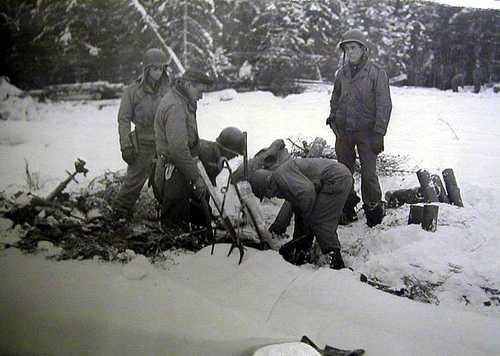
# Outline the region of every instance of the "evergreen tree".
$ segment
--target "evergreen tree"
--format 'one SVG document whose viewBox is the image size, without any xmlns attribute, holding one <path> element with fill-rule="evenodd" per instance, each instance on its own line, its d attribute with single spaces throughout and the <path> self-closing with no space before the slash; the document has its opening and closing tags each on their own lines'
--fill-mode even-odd
<svg viewBox="0 0 500 356">
<path fill-rule="evenodd" d="M 186 68 L 194 67 L 206 70 L 211 69 L 214 73 L 217 65 L 216 44 L 215 38 L 222 32 L 222 25 L 216 16 L 213 2 L 209 0 L 169 0 L 161 2 L 154 2 L 150 13 L 156 20 L 160 27 L 160 31 Z"/>
</svg>

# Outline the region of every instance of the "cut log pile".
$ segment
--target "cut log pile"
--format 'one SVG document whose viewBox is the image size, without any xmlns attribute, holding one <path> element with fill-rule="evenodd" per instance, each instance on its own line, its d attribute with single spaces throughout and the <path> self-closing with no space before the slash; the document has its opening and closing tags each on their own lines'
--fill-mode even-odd
<svg viewBox="0 0 500 356">
<path fill-rule="evenodd" d="M 408 224 L 420 224 L 424 230 L 434 232 L 437 228 L 437 222 L 439 207 L 434 204 L 414 205 L 421 203 L 427 203 L 440 202 L 455 205 L 463 208 L 463 204 L 460 192 L 453 170 L 449 168 L 442 171 L 442 173 L 445 185 L 437 174 L 430 174 L 426 169 L 421 169 L 416 172 L 420 185 L 421 186 L 413 188 L 391 191 L 386 192 L 385 197 L 388 208 L 396 208 L 405 204 L 411 204 L 408 220 Z"/>
<path fill-rule="evenodd" d="M 89 82 L 69 84 L 61 84 L 48 86 L 42 89 L 28 91 L 30 95 L 41 100 L 47 99 L 56 100 L 93 100 L 112 99 L 121 97 L 125 86 L 122 84 L 110 83 L 106 81 L 100 81 L 96 82 Z"/>
</svg>

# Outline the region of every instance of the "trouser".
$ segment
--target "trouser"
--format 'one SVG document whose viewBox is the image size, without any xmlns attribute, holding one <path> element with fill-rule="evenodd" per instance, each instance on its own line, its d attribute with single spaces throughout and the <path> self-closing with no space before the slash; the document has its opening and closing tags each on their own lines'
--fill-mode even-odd
<svg viewBox="0 0 500 356">
<path fill-rule="evenodd" d="M 127 167 L 127 171 L 123 182 L 113 204 L 113 208 L 116 210 L 126 212 L 128 213 L 132 211 L 142 189 L 150 174 L 152 161 L 155 155 L 155 146 L 151 143 L 140 143 L 137 155 L 135 162 Z"/>
<path fill-rule="evenodd" d="M 180 229 L 188 232 L 190 228 L 190 223 L 198 226 L 211 228 L 211 213 L 208 204 L 209 197 L 207 193 L 203 202 L 193 196 L 192 185 L 178 169 L 174 169 L 169 179 L 165 181 L 163 188 L 163 192 L 160 203 L 161 207 L 161 214 L 160 218 L 163 228 Z"/>
<path fill-rule="evenodd" d="M 374 153 L 371 146 L 371 142 L 373 135 L 371 131 L 367 130 L 359 131 L 345 133 L 336 137 L 335 148 L 337 156 L 337 160 L 347 166 L 352 173 L 354 173 L 356 154 L 355 147 L 357 147 L 361 168 L 361 191 L 363 203 L 368 204 L 378 204 L 381 200 L 382 195 L 380 186 L 376 171 L 376 164 L 377 154 Z"/>
<path fill-rule="evenodd" d="M 329 179 L 330 175 L 328 171 L 324 172 L 322 179 L 322 187 L 317 195 L 313 211 L 311 215 L 310 228 L 317 240 L 322 252 L 326 254 L 337 248 L 340 249 L 340 243 L 338 237 L 337 230 L 339 218 L 342 214 L 345 203 L 353 185 L 353 178 L 347 168 L 344 168 L 346 172 L 342 175 L 335 174 L 335 178 Z M 333 170 L 335 166 L 331 166 Z"/>
</svg>

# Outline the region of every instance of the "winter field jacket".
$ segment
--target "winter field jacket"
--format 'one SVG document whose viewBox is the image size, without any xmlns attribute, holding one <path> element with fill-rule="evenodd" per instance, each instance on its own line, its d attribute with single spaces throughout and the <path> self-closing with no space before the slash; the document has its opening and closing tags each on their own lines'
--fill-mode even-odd
<svg viewBox="0 0 500 356">
<path fill-rule="evenodd" d="M 386 72 L 382 69 L 368 60 L 353 78 L 351 75 L 351 70 L 349 62 L 343 66 L 337 73 L 330 102 L 330 117 L 333 118 L 332 128 L 336 134 L 350 131 L 371 130 L 381 135 L 385 135 L 391 115 L 392 105 L 388 79 Z"/>
<path fill-rule="evenodd" d="M 158 107 L 154 122 L 155 140 L 157 154 L 166 156 L 168 162 L 172 163 L 189 180 L 194 182 L 199 177 L 199 173 L 194 156 L 198 156 L 199 148 L 199 140 L 196 116 L 196 103 L 187 97 L 179 88 L 174 85 L 171 88 L 162 99 Z"/>
<path fill-rule="evenodd" d="M 163 95 L 167 92 L 169 85 L 167 77 L 162 77 L 160 84 L 156 92 L 144 82 L 141 77 L 137 81 L 126 88 L 121 100 L 118 116 L 118 124 L 120 143 L 121 148 L 132 146 L 129 138 L 129 134 L 131 130 L 131 122 L 135 123 L 135 130 L 137 134 L 139 143 L 154 144 L 154 119 L 157 108 Z"/>
<path fill-rule="evenodd" d="M 317 194 L 323 192 L 328 194 L 333 192 L 333 186 L 337 179 L 343 179 L 347 176 L 352 177 L 352 174 L 346 166 L 333 160 L 322 158 L 307 158 L 303 159 L 290 159 L 277 168 L 272 174 L 272 180 L 276 183 L 277 189 L 276 193 L 278 197 L 287 200 L 292 204 L 294 208 L 298 208 L 301 212 L 305 223 L 308 224 L 312 219 Z"/>
</svg>

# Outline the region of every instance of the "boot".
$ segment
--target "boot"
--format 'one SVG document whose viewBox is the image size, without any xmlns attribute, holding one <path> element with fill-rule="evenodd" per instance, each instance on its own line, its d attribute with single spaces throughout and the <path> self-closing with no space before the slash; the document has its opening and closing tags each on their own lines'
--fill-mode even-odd
<svg viewBox="0 0 500 356">
<path fill-rule="evenodd" d="M 363 205 L 363 210 L 364 208 L 366 218 L 366 222 L 369 227 L 373 227 L 381 223 L 385 214 L 385 202 L 381 201 L 377 203 L 368 203 Z"/>
<path fill-rule="evenodd" d="M 339 270 L 345 268 L 345 265 L 343 259 L 341 255 L 341 252 L 339 248 L 335 249 L 329 253 L 331 259 L 330 262 L 330 268 L 332 269 Z"/>
<path fill-rule="evenodd" d="M 301 265 L 305 263 L 309 263 L 311 259 L 310 252 L 313 240 L 313 235 L 303 235 L 288 242 L 282 246 L 279 250 L 279 252 L 286 261 L 293 264 L 297 265 Z"/>
<path fill-rule="evenodd" d="M 349 224 L 358 220 L 358 217 L 355 209 L 357 204 L 361 201 L 359 197 L 357 195 L 355 191 L 352 191 L 349 195 L 344 205 L 343 212 L 339 219 L 339 225 L 349 225 Z"/>
</svg>

